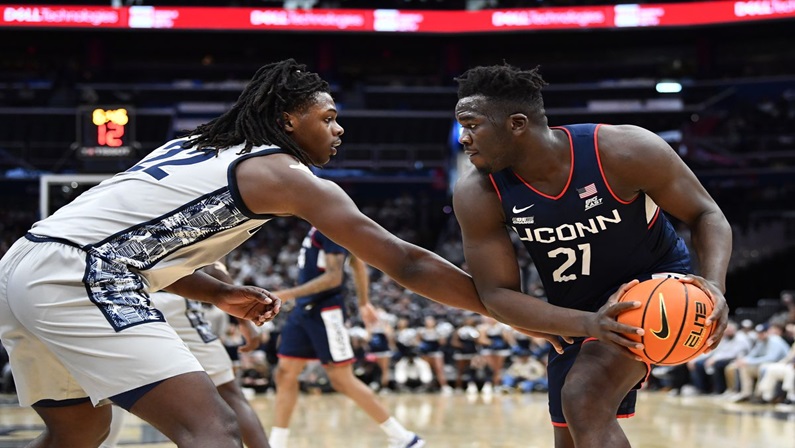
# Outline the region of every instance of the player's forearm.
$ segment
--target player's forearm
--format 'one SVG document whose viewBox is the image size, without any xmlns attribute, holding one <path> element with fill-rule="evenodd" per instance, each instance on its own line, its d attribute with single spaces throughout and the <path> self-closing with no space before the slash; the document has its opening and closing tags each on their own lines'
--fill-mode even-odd
<svg viewBox="0 0 795 448">
<path fill-rule="evenodd" d="M 333 275 L 329 273 L 325 273 L 307 282 L 300 285 L 275 292 L 275 294 L 284 300 L 299 298 L 323 292 L 339 286 L 342 284 L 342 275 Z"/>
<path fill-rule="evenodd" d="M 531 331 L 568 336 L 590 336 L 589 332 L 588 323 L 593 314 L 588 312 L 555 306 L 536 298 L 508 289 L 501 288 L 488 292 L 483 292 L 481 296 L 484 304 L 492 316 L 498 320 L 509 325 Z"/>
<path fill-rule="evenodd" d="M 217 304 L 219 298 L 224 296 L 232 285 L 223 282 L 201 271 L 197 271 L 192 274 L 182 278 L 165 288 L 166 291 L 191 299 L 212 304 Z"/>
<path fill-rule="evenodd" d="M 369 298 L 369 281 L 367 269 L 367 266 L 357 258 L 351 254 L 351 264 L 358 303 L 360 307 L 365 306 L 370 303 Z"/>
<path fill-rule="evenodd" d="M 463 271 L 441 257 L 431 252 L 425 251 L 415 262 L 404 264 L 407 268 L 391 276 L 400 284 L 423 296 L 440 303 L 451 306 L 476 312 L 488 316 L 488 311 L 481 302 L 470 276 Z"/>
<path fill-rule="evenodd" d="M 399 284 L 422 296 L 443 304 L 476 312 L 487 315 L 487 311 L 481 302 L 470 276 L 442 257 L 432 252 L 415 245 L 406 242 L 396 237 L 392 236 L 382 241 L 382 247 L 354 254 L 363 261 L 388 275 Z"/>
<path fill-rule="evenodd" d="M 696 221 L 691 229 L 691 237 L 692 243 L 698 257 L 700 268 L 700 275 L 714 284 L 723 292 L 725 292 L 726 275 L 732 248 L 732 236 L 731 227 L 722 212 L 717 210 L 705 213 Z"/>
</svg>

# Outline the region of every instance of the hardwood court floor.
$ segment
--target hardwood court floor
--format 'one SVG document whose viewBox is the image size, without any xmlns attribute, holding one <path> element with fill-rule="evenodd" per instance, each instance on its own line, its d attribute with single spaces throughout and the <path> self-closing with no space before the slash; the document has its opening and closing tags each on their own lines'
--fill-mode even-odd
<svg viewBox="0 0 795 448">
<path fill-rule="evenodd" d="M 661 392 L 643 391 L 640 395 L 636 417 L 620 421 L 635 448 L 795 448 L 795 413 L 777 411 L 770 405 L 731 404 L 714 397 L 673 397 Z M 379 397 L 401 422 L 424 437 L 429 448 L 527 448 L 552 446 L 552 429 L 548 418 L 545 393 L 484 396 L 417 394 L 397 394 Z M 385 437 L 378 427 L 350 401 L 337 394 L 301 396 L 291 427 L 290 448 L 370 448 L 386 446 Z M 41 422 L 33 411 L 10 404 L 0 405 L 0 448 L 23 446 L 41 431 Z M 137 417 L 127 416 L 120 446 L 127 448 L 171 448 L 175 446 Z M 259 395 L 252 399 L 252 404 L 267 428 L 271 426 L 273 395 Z"/>
</svg>

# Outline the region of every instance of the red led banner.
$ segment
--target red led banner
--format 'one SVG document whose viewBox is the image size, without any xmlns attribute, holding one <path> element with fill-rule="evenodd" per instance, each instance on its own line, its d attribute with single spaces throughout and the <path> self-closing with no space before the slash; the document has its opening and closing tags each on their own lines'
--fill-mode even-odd
<svg viewBox="0 0 795 448">
<path fill-rule="evenodd" d="M 148 6 L 114 7 L 0 5 L 0 27 L 62 27 L 150 29 L 282 30 L 336 32 L 408 32 L 431 33 L 471 33 L 565 29 L 677 26 L 700 25 L 789 18 L 795 18 L 795 0 L 751 0 L 747 1 L 721 1 L 671 4 L 626 4 L 610 6 L 558 7 L 543 8 L 467 11 L 440 11 L 315 9 L 309 10 L 214 7 L 160 7 Z"/>
</svg>

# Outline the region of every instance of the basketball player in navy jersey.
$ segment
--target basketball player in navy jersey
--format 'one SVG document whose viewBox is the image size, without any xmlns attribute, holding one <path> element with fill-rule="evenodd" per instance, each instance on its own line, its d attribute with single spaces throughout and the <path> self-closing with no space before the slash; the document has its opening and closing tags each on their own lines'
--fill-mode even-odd
<svg viewBox="0 0 795 448">
<path fill-rule="evenodd" d="M 229 285 L 199 271 L 241 245 L 274 215 L 293 215 L 304 219 L 357 256 L 411 290 L 445 304 L 482 313 L 486 312 L 468 275 L 438 255 L 397 238 L 358 210 L 354 202 L 337 184 L 317 177 L 308 167 L 325 165 L 336 152 L 343 134 L 328 83 L 291 59 L 265 65 L 259 69 L 230 110 L 184 137 L 167 142 L 126 171 L 100 183 L 34 226 L 8 250 L 0 262 L 0 337 L 9 354 L 21 406 L 32 406 L 45 423 L 45 431 L 29 446 L 96 447 L 108 435 L 111 407 L 101 405 L 113 402 L 150 423 L 180 447 L 240 447 L 240 435 L 235 416 L 201 366 L 150 299 L 148 293 L 162 289 L 181 296 L 215 304 L 228 314 L 262 323 L 271 320 L 280 310 L 280 300 L 265 290 L 250 286 Z"/>
<path fill-rule="evenodd" d="M 352 366 L 355 359 L 346 325 L 345 298 L 345 264 L 347 259 L 352 271 L 359 309 L 364 321 L 370 325 L 377 321 L 376 311 L 369 301 L 369 281 L 366 265 L 359 259 L 349 255 L 347 250 L 331 240 L 313 227 L 303 241 L 298 261 L 299 269 L 298 286 L 273 292 L 284 300 L 295 299 L 296 303 L 283 327 L 278 350 L 279 361 L 275 376 L 277 390 L 274 423 L 269 440 L 272 448 L 288 448 L 289 423 L 297 402 L 299 391 L 298 378 L 309 360 L 319 359 L 334 389 L 350 398 L 378 424 L 388 437 L 388 448 L 419 448 L 425 445 L 424 440 L 402 426 L 380 403 L 371 389 L 354 374 Z"/>
<path fill-rule="evenodd" d="M 614 303 L 627 288 L 658 273 L 676 273 L 708 292 L 717 304 L 707 323 L 713 332 L 706 343 L 712 348 L 720 341 L 727 322 L 728 309 L 724 296 L 726 270 L 731 250 L 731 231 L 724 215 L 687 166 L 663 140 L 646 129 L 626 125 L 616 126 L 585 124 L 548 128 L 540 90 L 545 84 L 537 69 L 523 70 L 506 64 L 468 69 L 460 78 L 455 116 L 463 129 L 459 140 L 472 165 L 460 178 L 454 192 L 454 209 L 461 227 L 466 261 L 483 303 L 498 320 L 518 327 L 575 338 L 573 344 L 566 344 L 563 354 L 551 353 L 549 363 L 549 400 L 556 447 L 626 447 L 630 445 L 616 419 L 634 414 L 635 390 L 650 368 L 625 348 L 640 345 L 621 335 L 643 330 L 617 323 L 613 317 L 640 303 Z M 548 297 L 548 303 L 523 293 L 510 231 L 516 232 L 536 264 Z M 701 265 L 701 277 L 692 273 L 688 251 L 662 210 L 687 224 Z"/>
</svg>

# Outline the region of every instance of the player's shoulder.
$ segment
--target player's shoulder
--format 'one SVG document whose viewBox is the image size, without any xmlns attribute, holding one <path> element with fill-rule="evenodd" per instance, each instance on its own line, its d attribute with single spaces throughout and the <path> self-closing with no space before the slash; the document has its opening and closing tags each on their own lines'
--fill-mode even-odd
<svg viewBox="0 0 795 448">
<path fill-rule="evenodd" d="M 462 169 L 460 175 L 455 184 L 454 190 L 454 194 L 473 194 L 487 189 L 492 184 L 488 174 L 481 173 L 473 166 L 469 166 Z"/>
<path fill-rule="evenodd" d="M 262 157 L 251 157 L 240 161 L 234 170 L 234 182 L 242 199 L 253 212 L 261 214 L 294 215 L 302 210 L 319 206 L 321 200 L 328 201 L 330 194 L 336 192 L 331 182 L 320 178 L 314 174 L 310 168 L 290 155 L 282 153 L 275 153 Z"/>
<path fill-rule="evenodd" d="M 502 215 L 499 196 L 489 175 L 479 172 L 475 167 L 467 167 L 457 181 L 453 193 L 453 204 L 456 216 L 460 218 L 468 217 L 470 222 L 482 224 L 489 222 L 484 216 L 492 216 L 501 219 Z"/>
<path fill-rule="evenodd" d="M 256 178 L 257 182 L 262 185 L 274 185 L 287 184 L 294 185 L 302 182 L 313 182 L 318 179 L 308 166 L 297 160 L 294 156 L 283 153 L 275 153 L 261 157 L 250 157 L 239 162 L 235 170 L 237 179 L 240 180 L 248 177 L 252 177 Z"/>
</svg>

